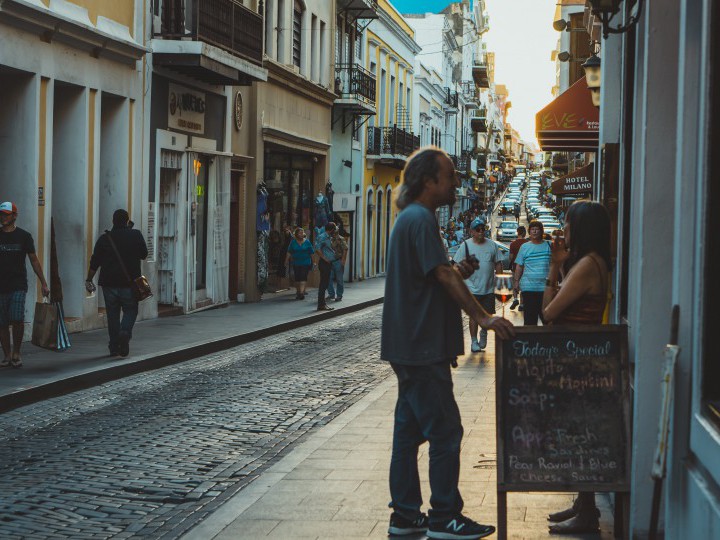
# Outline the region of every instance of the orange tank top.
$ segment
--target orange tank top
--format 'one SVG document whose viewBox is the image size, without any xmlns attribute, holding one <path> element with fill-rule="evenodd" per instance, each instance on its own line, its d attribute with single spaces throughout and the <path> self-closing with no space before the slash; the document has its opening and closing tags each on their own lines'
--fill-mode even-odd
<svg viewBox="0 0 720 540">
<path fill-rule="evenodd" d="M 601 324 L 607 300 L 607 284 L 604 284 L 602 294 L 587 294 L 581 297 L 564 311 L 554 322 L 554 324 Z M 597 268 L 601 281 L 603 275 L 599 265 L 595 258 L 590 256 Z"/>
</svg>

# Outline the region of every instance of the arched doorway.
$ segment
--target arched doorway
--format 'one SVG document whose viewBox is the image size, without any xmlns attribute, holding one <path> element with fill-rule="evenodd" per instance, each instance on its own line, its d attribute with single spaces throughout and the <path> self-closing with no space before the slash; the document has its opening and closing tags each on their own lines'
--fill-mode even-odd
<svg viewBox="0 0 720 540">
<path fill-rule="evenodd" d="M 375 260 L 375 275 L 380 274 L 382 270 L 382 236 L 383 214 L 383 192 L 378 190 L 377 199 L 377 210 L 375 251 L 376 255 Z"/>
</svg>

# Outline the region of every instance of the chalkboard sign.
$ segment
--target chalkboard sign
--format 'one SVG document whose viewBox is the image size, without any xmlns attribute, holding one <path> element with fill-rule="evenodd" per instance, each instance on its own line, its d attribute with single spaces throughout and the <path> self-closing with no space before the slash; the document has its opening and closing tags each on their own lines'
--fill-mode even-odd
<svg viewBox="0 0 720 540">
<path fill-rule="evenodd" d="M 629 405 L 627 359 L 627 331 L 625 326 L 600 325 L 578 326 L 517 327 L 514 339 L 504 341 L 497 340 L 496 362 L 497 390 L 498 491 L 627 491 L 629 483 L 630 459 Z"/>
</svg>

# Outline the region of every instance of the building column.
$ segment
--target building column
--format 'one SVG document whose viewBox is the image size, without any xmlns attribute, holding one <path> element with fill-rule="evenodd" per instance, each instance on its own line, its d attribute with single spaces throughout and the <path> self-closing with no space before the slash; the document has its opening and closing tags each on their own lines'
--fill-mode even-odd
<svg viewBox="0 0 720 540">
<path fill-rule="evenodd" d="M 277 38 L 277 32 L 276 28 L 278 19 L 278 8 L 277 4 L 278 0 L 266 0 L 265 34 L 266 36 L 266 44 L 265 51 L 269 58 L 277 59 L 277 52 L 276 48 Z"/>
<path fill-rule="evenodd" d="M 646 537 L 649 527 L 652 493 L 650 476 L 657 438 L 657 421 L 661 406 L 660 365 L 663 347 L 668 342 L 672 301 L 673 240 L 675 232 L 674 201 L 676 157 L 674 141 L 668 139 L 668 134 L 676 134 L 678 97 L 676 75 L 678 71 L 678 37 L 679 3 L 660 4 L 649 2 L 637 27 L 638 36 L 636 82 L 634 141 L 627 141 L 634 145 L 632 175 L 629 298 L 628 316 L 630 329 L 629 344 L 630 358 L 635 361 L 631 492 L 630 537 Z"/>
</svg>

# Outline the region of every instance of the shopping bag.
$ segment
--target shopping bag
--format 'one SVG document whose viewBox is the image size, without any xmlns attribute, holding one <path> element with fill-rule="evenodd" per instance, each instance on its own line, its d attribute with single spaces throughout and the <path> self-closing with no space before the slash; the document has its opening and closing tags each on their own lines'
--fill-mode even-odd
<svg viewBox="0 0 720 540">
<path fill-rule="evenodd" d="M 44 302 L 36 302 L 35 309 L 31 342 L 36 346 L 52 350 L 57 350 L 59 311 L 57 305 Z"/>
<path fill-rule="evenodd" d="M 64 313 L 61 301 L 61 303 L 53 304 L 57 306 L 58 319 L 57 332 L 57 346 L 55 350 L 60 351 L 68 350 L 71 346 L 70 340 L 64 320 Z"/>
</svg>

